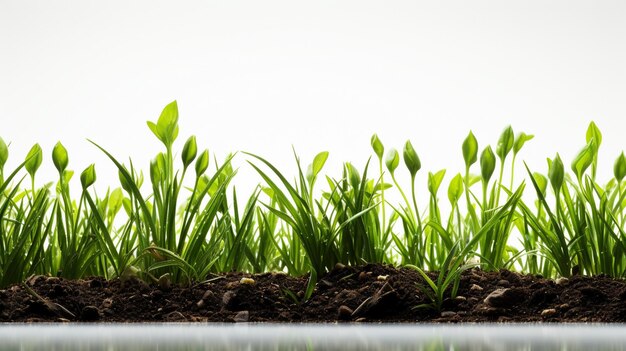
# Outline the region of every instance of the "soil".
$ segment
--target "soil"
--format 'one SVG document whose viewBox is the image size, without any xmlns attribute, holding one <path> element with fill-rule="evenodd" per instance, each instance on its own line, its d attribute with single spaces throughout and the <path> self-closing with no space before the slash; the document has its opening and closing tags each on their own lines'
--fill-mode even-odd
<svg viewBox="0 0 626 351">
<path fill-rule="evenodd" d="M 441 312 L 428 308 L 414 308 L 430 302 L 418 286 L 424 284 L 418 273 L 410 269 L 371 264 L 357 267 L 337 267 L 319 281 L 310 299 L 302 302 L 308 277 L 291 277 L 281 273 L 248 274 L 232 273 L 211 277 L 207 281 L 187 287 L 149 285 L 138 279 L 108 281 L 98 277 L 82 280 L 68 280 L 56 277 L 36 276 L 21 285 L 15 285 L 0 291 L 0 322 L 323 322 L 419 322 L 452 323 L 477 322 L 545 322 L 554 323 L 587 322 L 626 322 L 626 282 L 604 276 L 574 276 L 568 279 L 553 280 L 509 271 L 487 272 L 475 269 L 464 272 L 456 299 L 445 299 Z"/>
</svg>

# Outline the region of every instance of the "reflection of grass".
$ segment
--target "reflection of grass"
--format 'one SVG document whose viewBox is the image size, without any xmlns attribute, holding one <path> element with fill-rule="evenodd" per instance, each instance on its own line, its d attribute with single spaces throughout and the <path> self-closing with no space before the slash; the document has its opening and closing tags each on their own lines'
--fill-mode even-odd
<svg viewBox="0 0 626 351">
<path fill-rule="evenodd" d="M 596 182 L 598 152 L 603 136 L 594 122 L 588 126 L 585 146 L 570 164 L 570 173 L 558 154 L 549 161 L 546 175 L 527 169 L 527 180 L 515 185 L 513 172 L 520 150 L 533 136 L 524 133 L 514 134 L 512 127 L 505 128 L 494 147 L 488 145 L 480 149 L 477 138 L 470 132 L 460 147 L 466 168 L 454 174 L 447 183 L 447 197 L 452 209 L 445 215 L 438 192 L 445 182 L 446 170 L 428 173 L 426 208 L 417 204 L 422 193 L 415 179 L 423 166 L 411 141 L 405 141 L 401 152 L 391 148 L 386 150 L 379 136 L 373 135 L 371 143 L 377 165 L 372 173 L 369 161 L 362 170 L 347 161 L 336 179 L 322 173 L 330 153 L 321 152 L 304 168 L 296 155 L 298 172 L 294 181 L 263 157 L 244 152 L 245 157 L 263 183 L 244 198 L 230 185 L 237 172 L 232 163 L 235 155 L 228 156 L 223 162 L 212 161 L 208 150 L 200 151 L 195 135 L 188 138 L 178 154 L 174 148 L 179 132 L 177 103 L 167 105 L 157 120 L 147 125 L 164 147 L 149 164 L 149 179 L 130 161 L 125 165 L 97 144 L 119 173 L 120 186 L 98 195 L 92 188 L 97 179 L 94 164 L 80 173 L 80 196 L 69 193 L 73 175 L 68 151 L 58 142 L 51 151 L 52 161 L 58 172 L 58 180 L 36 189 L 35 178 L 46 153 L 35 143 L 22 164 L 10 172 L 4 173 L 10 147 L 0 138 L 0 286 L 22 281 L 32 273 L 77 278 L 93 275 L 126 278 L 137 276 L 163 284 L 176 283 L 187 284 L 205 279 L 209 273 L 232 271 L 262 272 L 280 270 L 296 275 L 311 273 L 304 300 L 313 293 L 316 281 L 339 263 L 354 265 L 368 262 L 407 265 L 418 270 L 425 281 L 421 288 L 435 309 L 440 310 L 444 297 L 455 293 L 460 273 L 471 261 L 487 270 L 512 268 L 553 277 L 577 273 L 622 277 L 626 271 L 625 193 L 626 159 L 622 153 L 614 164 L 614 178 L 604 185 Z M 400 171 L 410 177 L 409 185 L 402 187 Z M 401 203 L 389 203 L 390 193 L 398 193 Z M 519 233 L 520 246 L 511 242 L 511 233 Z M 430 279 L 426 271 L 441 271 L 437 279 Z M 523 193 L 529 181 L 533 190 Z M 479 174 L 472 173 L 479 163 Z"/>
</svg>

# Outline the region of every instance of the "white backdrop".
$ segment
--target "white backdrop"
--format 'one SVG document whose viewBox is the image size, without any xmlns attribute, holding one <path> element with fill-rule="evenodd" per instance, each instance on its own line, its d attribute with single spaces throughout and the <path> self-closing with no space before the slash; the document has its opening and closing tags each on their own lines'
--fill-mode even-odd
<svg viewBox="0 0 626 351">
<path fill-rule="evenodd" d="M 376 131 L 386 146 L 401 149 L 405 140 L 410 139 L 421 158 L 420 191 L 425 192 L 425 170 L 449 169 L 445 187 L 452 174 L 462 170 L 461 142 L 472 128 L 482 149 L 488 142 L 494 145 L 501 130 L 510 123 L 515 130 L 537 135 L 518 156 L 535 170 L 546 172 L 545 158 L 560 152 L 566 166 L 585 141 L 584 135 L 588 122 L 594 119 L 604 133 L 599 172 L 602 182 L 612 175 L 613 160 L 626 146 L 626 3 L 622 1 L 309 1 L 47 1 L 0 0 L 0 135 L 10 146 L 9 170 L 20 163 L 34 142 L 42 145 L 46 156 L 37 183 L 57 179 L 50 156 L 53 145 L 60 139 L 70 153 L 70 168 L 79 173 L 92 162 L 96 162 L 98 192 L 118 184 L 115 167 L 84 139 L 92 138 L 122 160 L 130 156 L 146 173 L 148 161 L 161 147 L 144 123 L 157 118 L 164 105 L 177 98 L 180 110 L 179 151 L 188 135 L 196 134 L 201 149 L 207 147 L 221 160 L 229 151 L 246 150 L 265 156 L 290 175 L 294 175 L 292 144 L 307 163 L 320 150 L 329 150 L 328 173 L 338 178 L 342 161 L 352 161 L 360 167 L 372 153 L 368 142 Z M 248 188 L 260 180 L 239 156 L 239 185 Z"/>
</svg>

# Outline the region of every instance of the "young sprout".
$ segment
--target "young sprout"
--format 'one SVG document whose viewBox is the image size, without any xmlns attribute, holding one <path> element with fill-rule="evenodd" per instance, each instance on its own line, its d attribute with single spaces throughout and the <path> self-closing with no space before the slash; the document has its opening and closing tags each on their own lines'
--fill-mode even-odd
<svg viewBox="0 0 626 351">
<path fill-rule="evenodd" d="M 405 164 L 410 173 L 411 179 L 411 188 L 412 198 L 414 209 L 418 224 L 418 228 L 422 228 L 421 220 L 418 207 L 416 198 L 415 181 L 416 176 L 417 172 L 421 169 L 421 162 L 419 158 L 417 153 L 410 142 L 407 140 L 404 147 L 403 152 L 403 156 Z"/>
<path fill-rule="evenodd" d="M 183 172 L 186 171 L 187 167 L 192 163 L 196 156 L 197 150 L 196 137 L 192 135 L 185 143 L 183 149 L 181 156 L 183 164 Z"/>
<path fill-rule="evenodd" d="M 582 184 L 582 177 L 587 168 L 592 165 L 597 156 L 597 145 L 595 139 L 591 138 L 588 142 L 586 146 L 581 150 L 571 163 L 571 167 L 579 182 L 579 184 Z M 591 177 L 593 179 L 595 175 Z"/>
<path fill-rule="evenodd" d="M 492 146 L 487 146 L 482 152 L 480 157 L 481 173 L 483 189 L 483 206 L 487 205 L 486 204 L 486 197 L 488 184 L 491 177 L 495 169 L 495 165 L 496 159 L 491 147 Z"/>
<path fill-rule="evenodd" d="M 623 151 L 621 153 L 616 160 L 614 164 L 614 175 L 617 181 L 621 183 L 621 182 L 626 175 L 626 158 Z"/>
<path fill-rule="evenodd" d="M 8 148 L 8 147 L 2 138 L 0 136 L 0 183 L 4 183 L 3 173 L 4 167 L 7 161 L 9 155 Z"/>
<path fill-rule="evenodd" d="M 514 134 L 513 130 L 511 126 L 507 126 L 501 134 L 496 147 L 496 153 L 500 161 L 500 166 L 496 198 L 496 206 L 498 206 L 499 202 L 502 185 L 503 177 L 503 172 L 506 158 L 510 152 L 513 148 L 514 144 Z"/>
<path fill-rule="evenodd" d="M 478 218 L 475 212 L 474 206 L 472 204 L 470 200 L 470 175 L 469 171 L 471 166 L 477 161 L 478 153 L 478 141 L 471 130 L 468 135 L 465 139 L 462 144 L 462 150 L 463 156 L 465 163 L 465 177 L 464 177 L 466 201 L 467 209 L 471 218 L 474 229 L 478 228 Z"/>
<path fill-rule="evenodd" d="M 93 163 L 89 166 L 81 173 L 80 178 L 81 184 L 84 191 L 86 189 L 95 183 L 96 179 L 95 165 Z"/>
<path fill-rule="evenodd" d="M 383 163 L 384 147 L 382 143 L 377 134 L 373 134 L 371 138 L 371 146 L 375 153 L 379 161 L 379 165 L 380 183 L 382 185 L 381 190 L 381 213 L 382 217 L 381 222 L 380 232 L 383 232 L 386 227 L 385 201 L 385 197 L 384 195 L 385 191 L 383 171 Z"/>
<path fill-rule="evenodd" d="M 201 176 L 205 172 L 208 167 L 209 163 L 209 159 L 208 150 L 204 150 L 200 155 L 196 161 L 195 167 L 196 175 L 197 178 Z"/>
<path fill-rule="evenodd" d="M 42 149 L 38 143 L 32 147 L 27 155 L 24 167 L 25 167 L 31 178 L 32 192 L 34 197 L 35 189 L 35 175 L 42 162 Z"/>
<path fill-rule="evenodd" d="M 549 168 L 548 171 L 548 176 L 553 189 L 558 201 L 558 196 L 562 187 L 564 178 L 564 167 L 560 157 L 558 153 L 557 153 L 554 159 L 547 159 Z"/>
<path fill-rule="evenodd" d="M 59 141 L 53 148 L 52 156 L 53 162 L 60 175 L 62 175 L 66 168 L 68 164 L 68 155 L 67 151 L 63 145 Z"/>
<path fill-rule="evenodd" d="M 511 167 L 511 176 L 510 189 L 512 189 L 514 185 L 514 180 L 515 162 L 518 154 L 526 142 L 533 139 L 535 135 L 530 135 L 523 132 L 519 132 L 515 138 L 513 149 L 513 157 Z"/>
<path fill-rule="evenodd" d="M 586 132 L 586 141 L 589 145 L 593 139 L 594 143 L 593 142 L 592 158 L 592 178 L 594 181 L 596 177 L 597 167 L 597 160 L 599 147 L 601 146 L 602 140 L 602 134 L 600 130 L 595 123 L 596 122 L 591 121 Z"/>
</svg>

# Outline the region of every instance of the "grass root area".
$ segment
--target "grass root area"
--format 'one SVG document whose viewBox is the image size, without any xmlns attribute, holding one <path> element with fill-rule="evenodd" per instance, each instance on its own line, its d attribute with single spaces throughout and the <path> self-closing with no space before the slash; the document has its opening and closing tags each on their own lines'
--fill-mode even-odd
<svg viewBox="0 0 626 351">
<path fill-rule="evenodd" d="M 282 273 L 247 274 L 234 272 L 210 277 L 207 281 L 184 287 L 161 285 L 149 285 L 138 279 L 108 281 L 102 278 L 71 280 L 56 277 L 34 276 L 21 285 L 15 285 L 0 291 L 0 322 L 286 322 L 362 322 L 369 323 L 406 322 L 429 322 L 452 323 L 475 322 L 546 322 L 550 323 L 591 322 L 626 322 L 626 282 L 604 276 L 577 276 L 555 280 L 503 270 L 498 272 L 487 272 L 477 269 L 465 271 L 462 276 L 457 296 L 452 299 L 447 291 L 440 311 L 426 306 L 432 302 L 420 287 L 425 287 L 425 283 L 416 271 L 406 268 L 397 268 L 387 265 L 369 264 L 356 267 L 337 267 L 319 280 L 310 298 L 304 301 L 308 277 L 292 277 Z M 437 273 L 429 273 L 435 279 Z"/>
</svg>

